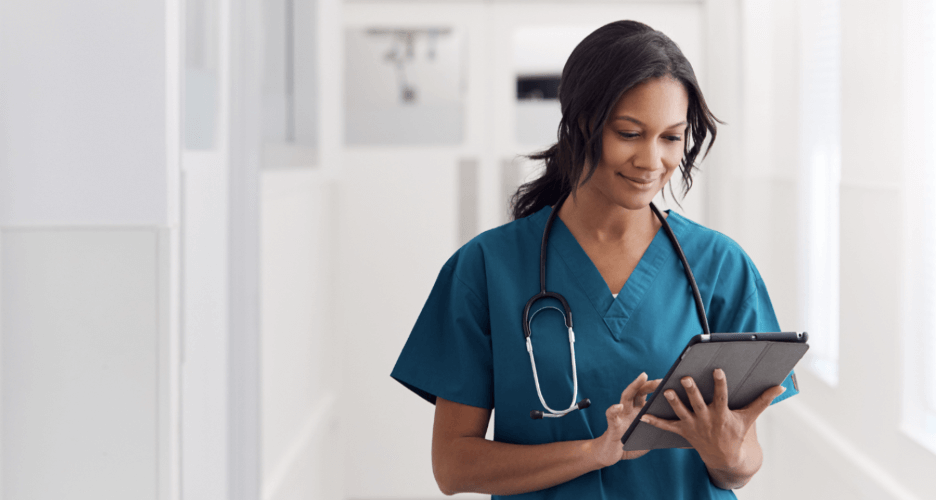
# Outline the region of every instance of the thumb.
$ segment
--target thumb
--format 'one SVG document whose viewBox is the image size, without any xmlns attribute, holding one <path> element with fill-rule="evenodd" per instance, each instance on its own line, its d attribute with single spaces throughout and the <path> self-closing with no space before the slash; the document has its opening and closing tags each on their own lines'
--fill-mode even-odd
<svg viewBox="0 0 936 500">
<path fill-rule="evenodd" d="M 613 428 L 622 427 L 624 423 L 624 404 L 615 404 L 608 408 L 606 412 L 606 416 L 608 423 L 608 428 Z"/>
</svg>

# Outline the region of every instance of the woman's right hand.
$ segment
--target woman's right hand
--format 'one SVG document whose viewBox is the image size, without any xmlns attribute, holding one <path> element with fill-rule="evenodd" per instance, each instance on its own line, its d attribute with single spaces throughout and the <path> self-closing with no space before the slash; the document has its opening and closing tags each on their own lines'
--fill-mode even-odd
<svg viewBox="0 0 936 500">
<path fill-rule="evenodd" d="M 608 426 L 606 431 L 599 437 L 593 440 L 593 449 L 598 463 L 603 467 L 612 465 L 621 460 L 627 460 L 637 458 L 645 454 L 650 450 L 634 451 L 624 451 L 621 441 L 623 435 L 646 403 L 646 396 L 657 388 L 662 379 L 648 380 L 647 373 L 642 373 L 622 392 L 620 403 L 609 407 L 606 412 Z"/>
</svg>

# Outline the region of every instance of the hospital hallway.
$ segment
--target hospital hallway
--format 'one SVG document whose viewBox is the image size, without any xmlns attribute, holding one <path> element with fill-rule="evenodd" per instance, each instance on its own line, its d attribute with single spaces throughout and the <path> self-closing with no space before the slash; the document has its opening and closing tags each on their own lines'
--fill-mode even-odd
<svg viewBox="0 0 936 500">
<path fill-rule="evenodd" d="M 668 35 L 688 58 L 718 124 L 717 139 L 684 199 L 678 173 L 654 203 L 737 241 L 757 267 L 783 332 L 809 332 L 809 351 L 795 368 L 799 394 L 767 409 L 756 423 L 764 466 L 736 495 L 741 500 L 936 500 L 936 83 L 936 0 L 90 0 L 5 0 L 0 3 L 0 500 L 442 500 L 431 458 L 434 407 L 389 376 L 445 264 L 456 251 L 479 234 L 510 222 L 509 199 L 521 185 L 541 175 L 544 165 L 527 157 L 556 143 L 562 68 L 577 44 L 595 29 L 616 20 L 637 20 Z M 531 358 L 518 350 L 515 361 L 529 374 Z M 454 498 L 491 498 L 464 492 Z"/>
</svg>

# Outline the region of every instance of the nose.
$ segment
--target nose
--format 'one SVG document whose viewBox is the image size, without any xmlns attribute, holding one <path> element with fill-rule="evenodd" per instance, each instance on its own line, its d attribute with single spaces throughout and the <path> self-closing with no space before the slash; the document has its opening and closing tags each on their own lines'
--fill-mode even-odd
<svg viewBox="0 0 936 500">
<path fill-rule="evenodd" d="M 663 148 L 654 140 L 645 140 L 640 142 L 635 152 L 633 160 L 634 166 L 642 170 L 653 171 L 664 169 L 663 158 Z"/>
</svg>

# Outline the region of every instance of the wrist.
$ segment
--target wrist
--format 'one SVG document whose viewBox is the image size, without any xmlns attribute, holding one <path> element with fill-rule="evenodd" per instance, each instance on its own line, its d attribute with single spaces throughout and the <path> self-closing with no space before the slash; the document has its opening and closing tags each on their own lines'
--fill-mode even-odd
<svg viewBox="0 0 936 500">
<path fill-rule="evenodd" d="M 710 469 L 726 471 L 735 471 L 743 467 L 745 460 L 743 446 L 740 450 L 729 452 L 720 450 L 720 452 L 707 458 L 703 458 L 703 460 Z"/>
<path fill-rule="evenodd" d="M 599 437 L 583 441 L 583 448 L 585 457 L 585 462 L 589 471 L 599 470 L 612 464 L 607 463 L 606 452 L 607 445 L 602 441 L 603 437 Z"/>
<path fill-rule="evenodd" d="M 732 455 L 724 455 L 714 460 L 703 460 L 707 467 L 710 477 L 715 485 L 723 489 L 733 489 L 742 487 L 747 483 L 756 471 L 756 467 L 752 469 L 750 461 L 745 458 L 743 449 L 736 454 Z"/>
</svg>

